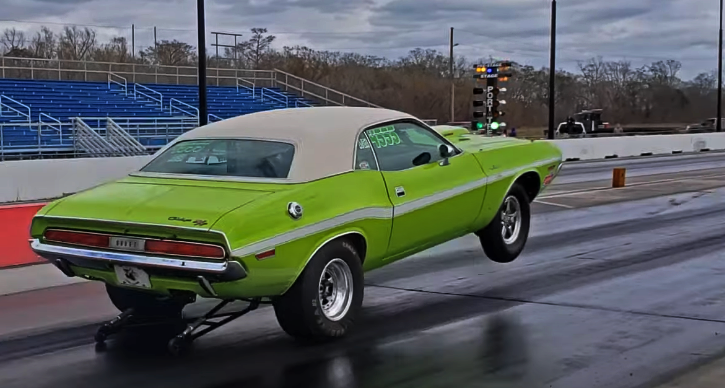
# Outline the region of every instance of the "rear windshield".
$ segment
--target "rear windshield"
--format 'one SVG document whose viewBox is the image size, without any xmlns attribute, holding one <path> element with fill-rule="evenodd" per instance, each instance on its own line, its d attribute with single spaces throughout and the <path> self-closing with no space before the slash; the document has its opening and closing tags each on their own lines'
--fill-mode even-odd
<svg viewBox="0 0 725 388">
<path fill-rule="evenodd" d="M 141 170 L 143 172 L 178 174 L 266 178 L 287 178 L 289 173 L 294 154 L 294 146 L 288 143 L 272 141 L 240 139 L 207 139 L 203 140 L 191 140 L 178 142 L 170 147 Z"/>
</svg>

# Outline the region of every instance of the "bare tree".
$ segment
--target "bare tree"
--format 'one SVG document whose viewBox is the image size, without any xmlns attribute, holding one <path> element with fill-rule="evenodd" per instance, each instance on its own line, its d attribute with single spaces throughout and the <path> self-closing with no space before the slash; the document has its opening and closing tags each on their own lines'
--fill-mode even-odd
<svg viewBox="0 0 725 388">
<path fill-rule="evenodd" d="M 12 56 L 11 53 L 16 52 L 25 48 L 25 34 L 21 31 L 14 28 L 5 29 L 0 39 L 0 43 L 3 48 L 3 52 L 7 56 Z"/>
<path fill-rule="evenodd" d="M 88 27 L 81 29 L 76 26 L 69 27 L 65 26 L 58 40 L 59 44 L 58 51 L 58 55 L 60 59 L 75 60 L 82 60 L 87 59 L 96 45 L 96 32 Z"/>
</svg>

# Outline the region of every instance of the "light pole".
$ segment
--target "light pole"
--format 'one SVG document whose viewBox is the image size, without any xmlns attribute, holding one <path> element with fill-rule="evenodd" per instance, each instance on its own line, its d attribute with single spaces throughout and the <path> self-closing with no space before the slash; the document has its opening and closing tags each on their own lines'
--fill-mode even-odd
<svg viewBox="0 0 725 388">
<path fill-rule="evenodd" d="M 723 0 L 720 0 L 719 27 L 718 59 L 718 83 L 717 94 L 718 92 L 717 101 L 717 115 L 716 132 L 722 132 L 722 76 L 723 68 L 722 70 L 723 62 L 722 64 L 723 51 Z"/>
<path fill-rule="evenodd" d="M 452 26 L 450 29 L 450 47 L 449 70 L 449 74 L 451 83 L 450 98 L 450 122 L 455 122 L 455 90 L 454 67 L 454 57 L 453 48 L 459 45 L 454 43 L 454 39 L 453 35 L 454 29 Z"/>
<path fill-rule="evenodd" d="M 199 105 L 199 125 L 202 126 L 207 124 L 208 117 L 207 110 L 207 81 L 205 35 L 205 21 L 204 0 L 197 0 L 197 18 L 198 40 L 198 83 Z"/>
<path fill-rule="evenodd" d="M 547 135 L 548 139 L 554 139 L 555 113 L 555 73 L 556 59 L 555 55 L 556 49 L 556 0 L 552 0 L 551 7 L 551 25 L 550 62 L 549 87 L 549 106 L 548 129 L 548 133 Z"/>
</svg>

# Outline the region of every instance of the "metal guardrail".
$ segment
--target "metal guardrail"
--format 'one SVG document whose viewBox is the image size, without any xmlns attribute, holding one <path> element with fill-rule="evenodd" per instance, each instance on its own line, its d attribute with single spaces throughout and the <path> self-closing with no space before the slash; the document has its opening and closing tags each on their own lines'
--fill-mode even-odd
<svg viewBox="0 0 725 388">
<path fill-rule="evenodd" d="M 73 147 L 77 154 L 83 154 L 92 157 L 124 156 L 115 146 L 110 143 L 103 137 L 94 130 L 80 118 L 75 118 L 73 121 Z"/>
<path fill-rule="evenodd" d="M 264 102 L 265 98 L 285 105 L 285 107 L 289 107 L 289 97 L 283 94 L 266 88 L 262 88 L 261 93 L 261 101 Z M 266 91 L 266 96 L 265 94 Z"/>
<path fill-rule="evenodd" d="M 147 87 L 141 84 L 134 83 L 133 93 L 133 97 L 137 100 L 139 95 L 146 98 L 159 104 L 159 108 L 163 109 L 163 100 L 164 102 L 163 94 L 157 91 Z M 158 97 L 153 96 L 150 94 L 158 95 Z"/>
<path fill-rule="evenodd" d="M 313 82 L 275 68 L 273 71 L 275 86 L 280 87 L 286 91 L 294 91 L 302 97 L 311 96 L 327 105 L 354 106 L 372 107 L 381 108 L 380 106 L 320 84 Z"/>
<path fill-rule="evenodd" d="M 256 97 L 256 86 L 254 82 L 239 78 L 236 81 L 237 94 L 238 93 L 240 88 L 245 89 L 251 91 L 253 99 L 254 98 Z M 251 85 L 252 86 L 247 86 L 247 85 Z"/>
<path fill-rule="evenodd" d="M 110 90 L 113 83 L 120 86 L 124 93 L 124 95 L 128 95 L 128 83 L 127 79 L 119 75 L 109 72 L 108 73 L 108 86 Z"/>
<path fill-rule="evenodd" d="M 0 57 L 0 77 L 5 78 L 52 80 L 97 81 L 115 83 L 122 87 L 129 82 L 145 84 L 144 83 L 188 85 L 198 84 L 198 69 L 194 66 L 172 66 L 103 62 L 8 57 Z M 323 103 L 327 105 L 346 105 L 380 107 L 367 101 L 278 69 L 270 70 L 256 70 L 225 68 L 208 68 L 206 73 L 209 84 L 234 87 L 239 85 L 239 78 L 245 86 L 251 84 L 253 90 L 259 87 L 277 87 Z M 117 82 L 108 82 L 110 77 Z"/>
<path fill-rule="evenodd" d="M 63 123 L 59 120 L 45 113 L 40 112 L 39 116 L 38 125 L 38 130 L 42 137 L 44 127 L 48 127 L 56 132 L 54 133 L 59 135 L 61 146 L 63 143 L 63 139 L 62 132 Z M 45 121 L 43 119 L 50 120 L 52 124 Z"/>
<path fill-rule="evenodd" d="M 145 139 L 157 139 L 162 140 L 166 143 L 187 131 L 198 127 L 199 122 L 197 117 L 178 116 L 174 117 L 153 117 L 149 118 L 139 117 L 135 117 L 111 118 L 115 123 L 126 131 L 129 135 L 138 140 Z M 99 133 L 104 133 L 106 130 L 108 117 L 83 117 L 82 119 Z M 152 146 L 146 146 L 146 148 L 152 148 Z"/>
<path fill-rule="evenodd" d="M 107 119 L 106 134 L 106 138 L 107 142 L 113 145 L 125 156 L 145 155 L 149 153 L 144 146 L 128 133 L 112 119 Z"/>
<path fill-rule="evenodd" d="M 197 85 L 197 66 L 173 66 L 131 63 L 103 62 L 67 60 L 9 57 L 0 56 L 0 77 L 37 80 L 55 80 L 107 82 L 107 73 L 113 73 L 124 78 L 133 83 L 175 84 L 182 85 Z M 237 79 L 241 78 L 254 81 L 258 86 L 273 86 L 274 79 L 272 70 L 256 70 L 225 68 L 207 68 L 208 85 L 227 86 L 235 87 Z"/>
<path fill-rule="evenodd" d="M 189 116 L 196 117 L 198 123 L 198 119 L 200 114 L 198 108 L 193 106 L 178 99 L 172 98 L 169 104 L 169 112 L 174 115 L 175 110 Z M 179 105 L 186 107 L 188 109 L 182 109 Z"/>
<path fill-rule="evenodd" d="M 0 161 L 17 158 L 17 156 L 28 157 L 36 157 L 46 155 L 51 157 L 59 153 L 72 154 L 73 150 L 72 145 L 72 125 L 69 123 L 51 125 L 55 128 L 50 133 L 42 128 L 51 124 L 46 123 L 33 123 L 21 122 L 19 123 L 6 123 L 0 124 Z"/>
<path fill-rule="evenodd" d="M 25 117 L 28 123 L 32 122 L 31 115 L 31 111 L 30 107 L 8 96 L 4 95 L 0 95 L 0 116 L 3 116 L 3 111 L 8 110 L 13 112 L 22 117 Z M 9 104 L 14 104 L 19 107 L 17 109 Z M 19 117 L 17 116 L 10 116 L 13 117 Z M 23 108 L 23 111 L 19 110 Z"/>
</svg>

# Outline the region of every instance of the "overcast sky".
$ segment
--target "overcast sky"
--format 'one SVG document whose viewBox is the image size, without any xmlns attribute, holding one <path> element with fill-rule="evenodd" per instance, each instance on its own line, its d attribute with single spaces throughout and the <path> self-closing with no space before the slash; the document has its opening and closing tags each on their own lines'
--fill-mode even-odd
<svg viewBox="0 0 725 388">
<path fill-rule="evenodd" d="M 548 65 L 550 0 L 206 0 L 207 32 L 216 31 L 246 33 L 253 27 L 264 27 L 278 37 L 275 46 L 301 44 L 316 49 L 351 51 L 395 58 L 416 47 L 432 48 L 447 52 L 450 26 L 455 28 L 456 53 L 472 57 L 492 56 L 512 59 L 539 67 Z M 607 59 L 627 59 L 638 65 L 662 59 L 677 59 L 683 63 L 683 76 L 688 79 L 700 72 L 715 70 L 717 65 L 718 3 L 712 0 L 558 0 L 558 68 L 575 69 L 577 61 L 600 55 Z M 65 24 L 118 27 L 97 29 L 102 40 L 116 34 L 130 37 L 130 24 L 136 24 L 136 48 L 153 44 L 153 26 L 158 27 L 158 39 L 180 39 L 196 45 L 196 0 L 0 0 L 0 27 L 14 27 L 28 31 L 35 31 L 40 25 L 18 21 L 54 23 L 48 27 L 60 28 Z M 212 36 L 207 34 L 207 44 L 212 43 Z"/>
</svg>

